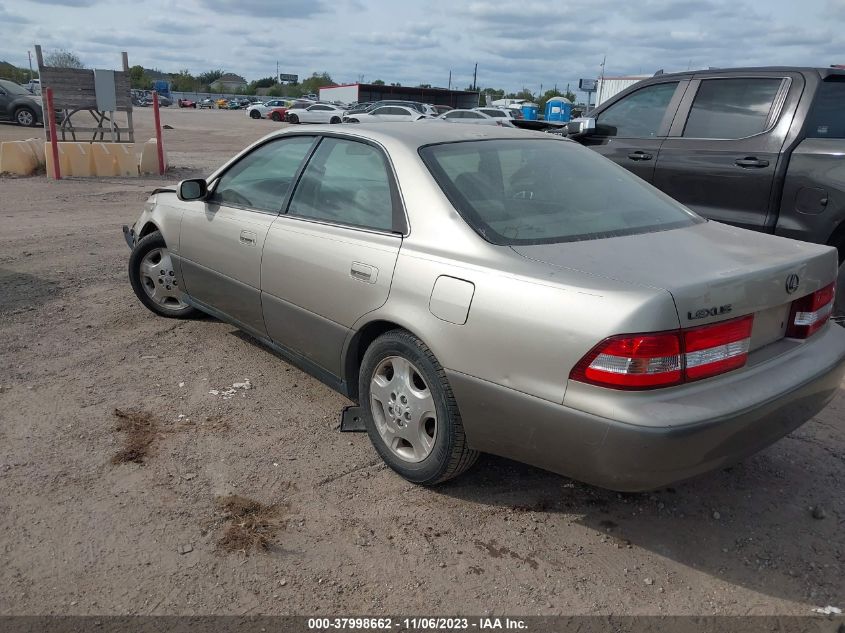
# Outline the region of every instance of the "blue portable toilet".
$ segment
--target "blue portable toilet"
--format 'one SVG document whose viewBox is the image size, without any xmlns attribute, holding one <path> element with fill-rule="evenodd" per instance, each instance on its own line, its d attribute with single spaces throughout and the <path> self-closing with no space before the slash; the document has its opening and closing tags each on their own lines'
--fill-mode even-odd
<svg viewBox="0 0 845 633">
<path fill-rule="evenodd" d="M 539 108 L 537 104 L 533 103 L 526 102 L 522 104 L 521 109 L 525 120 L 538 120 L 538 112 Z"/>
<path fill-rule="evenodd" d="M 545 109 L 545 121 L 568 122 L 571 118 L 572 103 L 564 97 L 556 96 L 551 98 L 546 102 Z"/>
</svg>

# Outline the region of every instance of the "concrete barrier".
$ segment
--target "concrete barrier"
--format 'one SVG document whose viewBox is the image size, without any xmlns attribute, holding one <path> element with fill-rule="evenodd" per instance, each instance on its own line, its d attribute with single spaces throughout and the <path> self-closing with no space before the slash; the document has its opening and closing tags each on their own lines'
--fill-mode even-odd
<svg viewBox="0 0 845 633">
<path fill-rule="evenodd" d="M 134 148 L 132 144 L 121 144 L 113 143 L 107 145 L 115 160 L 115 175 L 122 176 L 139 176 L 139 169 L 137 159 L 134 153 Z"/>
<path fill-rule="evenodd" d="M 115 155 L 110 149 L 110 143 L 92 143 L 90 147 L 91 151 L 92 171 L 98 176 L 115 176 L 119 175 Z"/>
<path fill-rule="evenodd" d="M 18 175 L 31 175 L 37 171 L 40 165 L 37 154 L 27 141 L 7 141 L 0 143 L 0 173 L 8 173 Z"/>
<path fill-rule="evenodd" d="M 154 137 L 145 142 L 143 147 L 139 165 L 139 170 L 141 174 L 151 174 L 155 175 L 159 174 L 159 170 L 157 150 L 157 142 Z M 164 155 L 165 170 L 168 164 L 166 150 L 165 148 Z"/>
<path fill-rule="evenodd" d="M 46 163 L 44 147 L 44 142 L 40 139 L 34 138 L 30 138 L 25 141 L 32 149 L 38 159 L 39 165 L 43 167 Z"/>
<path fill-rule="evenodd" d="M 65 143 L 58 143 L 58 151 L 60 172 L 62 177 L 71 175 L 70 170 L 70 165 L 67 154 L 64 150 Z M 51 146 L 49 142 L 44 142 L 45 160 L 45 165 L 48 178 L 53 178 L 53 158 Z"/>
</svg>

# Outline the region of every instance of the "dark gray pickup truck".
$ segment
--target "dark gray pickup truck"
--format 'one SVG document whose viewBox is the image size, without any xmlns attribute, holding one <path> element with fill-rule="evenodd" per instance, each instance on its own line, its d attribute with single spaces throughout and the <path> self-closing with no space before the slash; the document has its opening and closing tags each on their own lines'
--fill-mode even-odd
<svg viewBox="0 0 845 633">
<path fill-rule="evenodd" d="M 724 69 L 659 75 L 634 85 L 600 105 L 586 117 L 569 123 L 569 136 L 625 167 L 705 217 L 754 230 L 839 247 L 840 272 L 836 304 L 839 314 L 845 312 L 845 89 L 845 70 L 785 67 Z"/>
</svg>

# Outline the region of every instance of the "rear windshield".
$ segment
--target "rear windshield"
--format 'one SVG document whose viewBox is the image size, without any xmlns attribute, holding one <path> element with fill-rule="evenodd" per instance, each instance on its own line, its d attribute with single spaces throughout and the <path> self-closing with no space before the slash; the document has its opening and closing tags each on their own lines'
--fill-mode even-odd
<svg viewBox="0 0 845 633">
<path fill-rule="evenodd" d="M 810 138 L 832 138 L 841 139 L 845 138 L 845 76 L 837 76 L 824 81 L 820 86 L 808 117 L 806 131 L 806 136 Z"/>
<path fill-rule="evenodd" d="M 634 175 L 592 151 L 570 142 L 552 139 L 495 139 L 432 145 L 420 148 L 420 155 L 444 192 L 465 220 L 486 240 L 499 245 L 522 245 L 586 240 L 680 228 L 705 221 Z"/>
</svg>

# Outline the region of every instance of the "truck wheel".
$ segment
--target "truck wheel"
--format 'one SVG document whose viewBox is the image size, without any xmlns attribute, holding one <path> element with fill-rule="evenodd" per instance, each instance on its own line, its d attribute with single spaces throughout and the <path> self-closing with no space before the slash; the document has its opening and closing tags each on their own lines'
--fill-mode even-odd
<svg viewBox="0 0 845 633">
<path fill-rule="evenodd" d="M 14 114 L 14 120 L 20 125 L 26 127 L 32 127 L 36 125 L 37 119 L 35 112 L 27 107 L 19 107 Z"/>
<path fill-rule="evenodd" d="M 377 338 L 366 351 L 359 374 L 360 403 L 366 428 L 373 446 L 388 466 L 410 482 L 423 485 L 434 485 L 460 475 L 475 463 L 479 452 L 468 448 L 459 410 L 444 370 L 428 347 L 409 332 L 397 329 L 389 331 Z"/>
</svg>

